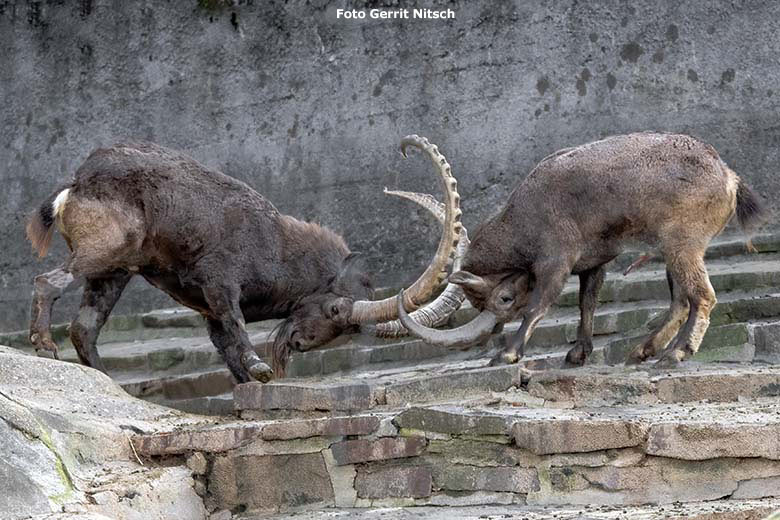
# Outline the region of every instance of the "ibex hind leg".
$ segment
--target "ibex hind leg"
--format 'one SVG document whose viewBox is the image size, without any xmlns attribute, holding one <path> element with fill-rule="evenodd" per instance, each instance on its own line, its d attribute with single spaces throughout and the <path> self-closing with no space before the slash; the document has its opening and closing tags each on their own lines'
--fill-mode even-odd
<svg viewBox="0 0 780 520">
<path fill-rule="evenodd" d="M 73 321 L 70 328 L 70 337 L 80 361 L 85 365 L 106 372 L 105 368 L 98 354 L 96 343 L 101 329 L 133 274 L 123 270 L 114 272 L 104 276 L 86 279 L 80 308 L 77 316 Z"/>
<path fill-rule="evenodd" d="M 676 366 L 679 362 L 687 360 L 697 352 L 709 325 L 710 314 L 716 303 L 716 296 L 710 282 L 703 258 L 704 249 L 671 256 L 667 260 L 667 264 L 675 280 L 680 286 L 680 290 L 691 306 L 687 320 L 675 339 L 662 354 L 657 364 L 660 367 Z"/>
<path fill-rule="evenodd" d="M 63 266 L 35 277 L 31 308 L 31 317 L 29 329 L 29 340 L 37 352 L 46 351 L 51 352 L 54 358 L 58 359 L 58 347 L 51 335 L 51 314 L 54 303 L 65 293 L 78 289 L 83 283 L 84 279 L 75 277 Z"/>
<path fill-rule="evenodd" d="M 666 273 L 671 295 L 671 305 L 661 324 L 655 329 L 645 341 L 634 349 L 628 356 L 626 364 L 637 364 L 657 355 L 675 336 L 688 315 L 689 305 L 687 297 L 682 291 L 679 283 L 675 281 L 671 273 L 668 269 Z"/>
</svg>

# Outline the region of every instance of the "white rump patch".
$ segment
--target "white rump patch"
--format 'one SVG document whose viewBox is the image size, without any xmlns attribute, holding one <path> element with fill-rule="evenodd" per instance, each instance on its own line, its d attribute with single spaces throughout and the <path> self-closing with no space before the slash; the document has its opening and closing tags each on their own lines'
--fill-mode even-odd
<svg viewBox="0 0 780 520">
<path fill-rule="evenodd" d="M 70 189 L 65 189 L 59 193 L 53 202 L 52 206 L 53 210 L 53 214 L 55 218 L 59 217 L 64 207 L 67 202 L 69 195 Z"/>
</svg>

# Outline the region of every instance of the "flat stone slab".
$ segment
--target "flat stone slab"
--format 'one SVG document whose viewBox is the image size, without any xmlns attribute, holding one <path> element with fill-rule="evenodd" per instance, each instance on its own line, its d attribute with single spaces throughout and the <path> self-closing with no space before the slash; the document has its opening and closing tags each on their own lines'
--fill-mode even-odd
<svg viewBox="0 0 780 520">
<path fill-rule="evenodd" d="M 722 500 L 658 506 L 577 506 L 538 507 L 518 505 L 502 505 L 447 507 L 382 507 L 370 509 L 349 509 L 331 508 L 327 510 L 243 517 L 247 520 L 321 520 L 335 518 L 342 520 L 414 520 L 421 518 L 432 520 L 450 520 L 454 518 L 467 520 L 506 519 L 546 520 L 553 518 L 561 520 L 575 519 L 580 520 L 656 520 L 662 518 L 668 520 L 762 520 L 780 508 L 780 499 L 767 499 L 763 500 Z"/>
<path fill-rule="evenodd" d="M 459 398 L 472 399 L 476 396 L 504 391 L 517 384 L 519 367 L 513 366 L 485 367 L 490 362 L 486 357 L 475 360 L 424 364 L 380 370 L 359 372 L 345 376 L 326 376 L 322 378 L 278 380 L 267 384 L 251 383 L 237 385 L 234 391 L 235 409 L 240 411 L 265 410 L 336 411 L 353 411 L 366 410 L 381 406 L 397 407 L 416 402 L 427 402 Z"/>
<path fill-rule="evenodd" d="M 375 402 L 370 385 L 361 382 L 324 384 L 307 384 L 303 382 L 281 380 L 266 384 L 252 382 L 237 385 L 234 390 L 234 403 L 236 410 L 278 410 L 320 411 L 337 410 L 347 411 L 356 410 L 365 410 L 373 407 Z"/>
<path fill-rule="evenodd" d="M 517 446 L 538 455 L 586 452 L 635 447 L 650 455 L 687 460 L 699 460 L 723 457 L 758 457 L 780 461 L 780 401 L 768 397 L 741 403 L 662 404 L 613 407 L 563 409 L 492 406 L 469 408 L 452 405 L 444 406 L 414 407 L 397 415 L 394 421 L 401 429 L 452 435 L 509 435 Z"/>
<path fill-rule="evenodd" d="M 284 441 L 317 437 L 341 437 L 373 434 L 380 426 L 380 417 L 373 415 L 356 415 L 352 416 L 268 421 L 243 421 L 201 425 L 189 428 L 144 435 L 136 435 L 132 437 L 133 445 L 139 454 L 149 457 L 165 455 L 177 455 L 193 452 L 222 453 L 243 447 L 258 439 L 264 441 Z"/>
<path fill-rule="evenodd" d="M 589 406 L 689 402 L 703 400 L 723 402 L 734 402 L 745 399 L 780 396 L 780 366 L 752 365 L 705 365 L 690 363 L 674 370 L 654 370 L 651 364 L 634 367 L 616 366 L 612 367 L 593 365 L 575 369 L 554 370 L 532 373 L 527 386 L 530 395 L 558 404 L 569 403 L 573 406 Z"/>
</svg>

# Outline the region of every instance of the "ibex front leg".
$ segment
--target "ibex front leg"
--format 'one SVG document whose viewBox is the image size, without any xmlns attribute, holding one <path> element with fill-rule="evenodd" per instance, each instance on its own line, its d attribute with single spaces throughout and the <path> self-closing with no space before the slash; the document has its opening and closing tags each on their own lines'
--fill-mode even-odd
<svg viewBox="0 0 780 520">
<path fill-rule="evenodd" d="M 29 340 L 37 352 L 44 351 L 51 352 L 54 358 L 58 360 L 58 347 L 52 338 L 50 329 L 51 323 L 51 313 L 54 302 L 67 292 L 77 289 L 83 285 L 84 278 L 76 278 L 62 266 L 51 271 L 35 277 L 31 309 L 31 318 L 29 332 Z"/>
<path fill-rule="evenodd" d="M 534 278 L 534 285 L 530 296 L 529 303 L 522 314 L 523 318 L 522 325 L 508 343 L 504 350 L 497 355 L 490 364 L 507 364 L 516 363 L 524 354 L 524 350 L 539 321 L 541 320 L 560 294 L 571 271 L 570 265 L 554 264 L 543 264 L 535 266 L 533 270 Z"/>
<path fill-rule="evenodd" d="M 599 291 L 605 279 L 606 268 L 602 265 L 579 274 L 579 294 L 580 322 L 578 327 L 576 344 L 567 352 L 566 361 L 567 365 L 579 366 L 583 365 L 593 349 L 592 337 L 593 333 L 593 322 L 595 310 L 597 304 Z"/>
<path fill-rule="evenodd" d="M 254 379 L 261 382 L 268 382 L 272 376 L 272 369 L 266 363 L 262 362 L 253 348 L 246 331 L 244 318 L 239 305 L 239 289 L 229 287 L 220 287 L 218 288 L 203 288 L 203 292 L 209 307 L 209 313 L 206 317 L 210 338 L 229 368 L 237 383 L 244 383 Z"/>
</svg>

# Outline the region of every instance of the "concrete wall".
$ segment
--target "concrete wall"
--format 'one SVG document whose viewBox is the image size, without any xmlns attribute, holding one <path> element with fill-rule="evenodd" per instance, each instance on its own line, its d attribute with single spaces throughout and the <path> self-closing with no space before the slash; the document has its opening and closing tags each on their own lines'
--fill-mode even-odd
<svg viewBox="0 0 780 520">
<path fill-rule="evenodd" d="M 537 161 L 555 149 L 592 140 L 608 134 L 648 129 L 689 132 L 714 144 L 726 161 L 776 208 L 780 185 L 776 177 L 780 137 L 779 110 L 780 4 L 772 1 L 625 2 L 564 0 L 548 2 L 504 1 L 419 3 L 456 11 L 455 21 L 337 21 L 335 8 L 366 5 L 295 0 L 290 2 L 240 2 L 228 7 L 221 0 L 30 2 L 0 2 L 0 220 L 0 330 L 25 328 L 32 275 L 55 266 L 66 254 L 61 238 L 45 262 L 35 260 L 22 236 L 25 215 L 72 173 L 93 148 L 127 137 L 142 138 L 187 151 L 198 160 L 248 182 L 288 214 L 321 221 L 344 235 L 353 249 L 367 254 L 381 284 L 409 279 L 423 267 L 434 250 L 437 229 L 426 215 L 380 193 L 383 186 L 438 192 L 429 165 L 417 156 L 404 162 L 396 152 L 399 137 L 417 132 L 437 142 L 454 166 L 469 228 L 498 208 L 510 190 Z M 119 302 L 118 313 L 166 304 L 164 296 L 138 280 Z M 66 320 L 78 298 L 74 294 L 55 316 Z"/>
</svg>

